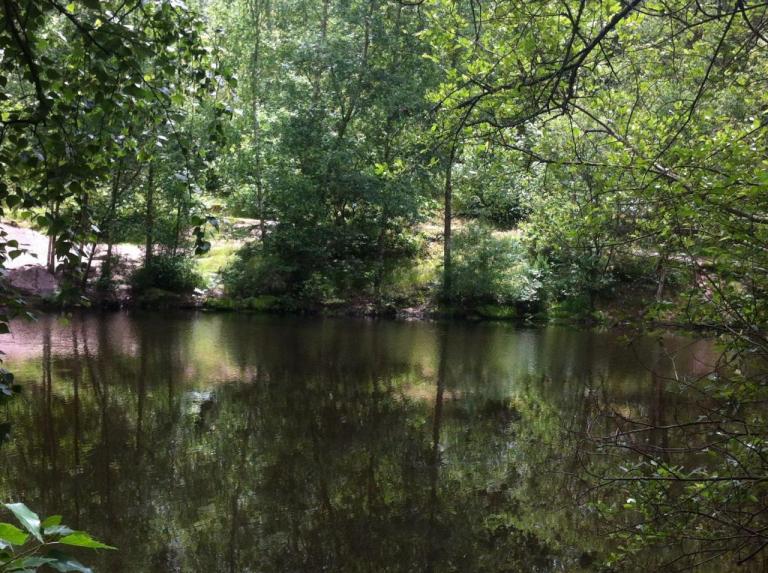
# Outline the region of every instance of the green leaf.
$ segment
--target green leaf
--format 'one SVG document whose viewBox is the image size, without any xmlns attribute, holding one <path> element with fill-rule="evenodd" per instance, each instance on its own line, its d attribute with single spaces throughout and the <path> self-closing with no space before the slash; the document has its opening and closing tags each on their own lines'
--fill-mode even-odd
<svg viewBox="0 0 768 573">
<path fill-rule="evenodd" d="M 53 515 L 48 517 L 42 521 L 42 526 L 44 530 L 50 527 L 60 525 L 62 521 L 63 517 L 60 515 Z"/>
<path fill-rule="evenodd" d="M 56 560 L 48 557 L 26 557 L 12 562 L 8 568 L 3 570 L 12 571 L 35 571 L 40 567 L 47 564 L 50 564 Z"/>
<path fill-rule="evenodd" d="M 69 527 L 64 525 L 53 525 L 55 526 L 45 527 L 44 530 L 45 535 L 54 536 L 65 536 L 76 532 Z"/>
<path fill-rule="evenodd" d="M 74 13 L 76 9 L 76 5 L 74 2 L 70 2 L 66 7 L 67 12 L 71 13 L 70 14 Z"/>
<path fill-rule="evenodd" d="M 75 546 L 96 549 L 108 549 L 113 550 L 117 548 L 105 544 L 94 539 L 87 532 L 75 532 L 65 536 L 58 540 L 58 543 Z"/>
<path fill-rule="evenodd" d="M 202 255 L 207 253 L 210 251 L 212 244 L 208 241 L 201 241 L 196 244 L 195 253 L 197 255 Z"/>
<path fill-rule="evenodd" d="M 54 560 L 47 565 L 57 571 L 64 573 L 72 572 L 83 573 L 93 573 L 91 569 L 83 565 L 74 559 L 58 551 L 53 551 L 49 554 Z"/>
<path fill-rule="evenodd" d="M 0 523 L 0 541 L 4 541 L 14 545 L 23 545 L 27 540 L 29 536 L 14 525 L 6 523 Z"/>
<path fill-rule="evenodd" d="M 31 511 L 27 506 L 22 503 L 15 503 L 11 504 L 5 504 L 6 508 L 13 512 L 18 521 L 37 539 L 41 542 L 43 541 L 40 529 L 41 522 L 37 514 Z"/>
<path fill-rule="evenodd" d="M 60 515 L 52 515 L 43 520 L 41 525 L 43 529 L 44 533 L 48 533 L 49 529 L 55 526 L 59 526 L 61 524 L 63 517 Z"/>
</svg>

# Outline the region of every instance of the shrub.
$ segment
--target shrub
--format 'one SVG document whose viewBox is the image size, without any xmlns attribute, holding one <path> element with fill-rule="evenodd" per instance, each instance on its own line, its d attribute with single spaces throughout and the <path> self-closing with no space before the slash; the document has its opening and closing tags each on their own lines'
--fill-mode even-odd
<svg viewBox="0 0 768 573">
<path fill-rule="evenodd" d="M 123 262 L 120 256 L 116 254 L 112 254 L 109 258 L 103 261 L 98 278 L 95 283 L 95 287 L 96 291 L 102 294 L 113 293 L 119 283 L 116 276 L 123 265 Z"/>
<path fill-rule="evenodd" d="M 201 276 L 197 273 L 193 260 L 185 255 L 156 254 L 149 263 L 137 269 L 131 276 L 131 284 L 134 291 L 141 292 L 151 289 L 160 289 L 176 293 L 189 293 L 204 284 Z"/>
<path fill-rule="evenodd" d="M 419 244 L 416 238 L 406 233 L 386 239 L 383 251 L 365 236 L 342 229 L 331 234 L 328 229 L 316 229 L 313 234 L 291 233 L 278 226 L 263 244 L 256 242 L 245 246 L 237 252 L 235 259 L 221 274 L 227 295 L 237 298 L 246 298 L 261 294 L 284 296 L 306 303 L 321 303 L 373 293 L 376 281 L 398 265 L 408 264 L 418 251 Z"/>
<path fill-rule="evenodd" d="M 455 235 L 451 295 L 453 300 L 466 304 L 531 302 L 537 301 L 540 285 L 537 272 L 529 263 L 525 251 L 519 241 L 515 237 L 495 235 L 490 227 L 480 224 L 472 224 Z"/>
<path fill-rule="evenodd" d="M 244 246 L 237 252 L 235 258 L 222 272 L 223 282 L 228 295 L 237 298 L 248 298 L 259 294 L 279 295 L 284 294 L 289 286 L 293 267 L 284 263 L 276 256 L 265 253 L 262 247 L 258 242 Z"/>
<path fill-rule="evenodd" d="M 457 212 L 462 216 L 476 219 L 490 223 L 499 228 L 507 230 L 513 229 L 526 219 L 529 212 L 520 195 L 516 190 L 507 188 L 498 189 L 488 188 L 483 188 L 466 197 L 460 196 L 457 202 Z"/>
</svg>

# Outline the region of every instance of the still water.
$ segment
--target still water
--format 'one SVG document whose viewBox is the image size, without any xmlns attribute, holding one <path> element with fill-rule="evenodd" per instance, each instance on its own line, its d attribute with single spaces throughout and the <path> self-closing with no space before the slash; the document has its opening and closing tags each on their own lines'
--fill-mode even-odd
<svg viewBox="0 0 768 573">
<path fill-rule="evenodd" d="M 609 544 L 602 525 L 580 498 L 587 483 L 579 477 L 575 434 L 601 424 L 596 412 L 603 407 L 662 423 L 674 415 L 680 398 L 668 388 L 667 377 L 706 374 L 717 354 L 711 344 L 670 335 L 628 338 L 618 333 L 555 328 L 523 328 L 515 325 L 281 318 L 227 314 L 116 313 L 42 317 L 36 322 L 14 322 L 11 334 L 0 337 L 7 364 L 25 390 L 0 416 L 13 422 L 11 440 L 0 447 L 0 500 L 21 500 L 42 514 L 63 513 L 67 524 L 85 529 L 120 551 L 82 556 L 100 572 L 433 572 L 592 571 Z"/>
</svg>

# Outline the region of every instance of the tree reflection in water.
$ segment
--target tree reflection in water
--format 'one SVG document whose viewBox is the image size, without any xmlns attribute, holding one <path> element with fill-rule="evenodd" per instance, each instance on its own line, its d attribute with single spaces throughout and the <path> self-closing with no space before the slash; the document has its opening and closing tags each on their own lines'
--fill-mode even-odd
<svg viewBox="0 0 768 573">
<path fill-rule="evenodd" d="M 526 331 L 509 325 L 423 324 L 346 320 L 306 320 L 225 315 L 84 315 L 63 323 L 47 316 L 34 325 L 16 324 L 5 344 L 10 365 L 24 386 L 24 397 L 9 406 L 14 438 L 4 448 L 0 484 L 3 497 L 21 499 L 45 513 L 56 512 L 122 549 L 93 562 L 100 571 L 412 572 L 589 571 L 607 542 L 596 516 L 576 503 L 585 483 L 580 480 L 573 430 L 584 430 L 601 402 L 661 419 L 680 404 L 650 371 L 664 371 L 667 352 L 676 351 L 676 367 L 693 371 L 713 352 L 708 344 L 667 337 L 662 346 L 652 339 L 637 339 L 631 348 L 611 335 L 551 328 Z"/>
</svg>

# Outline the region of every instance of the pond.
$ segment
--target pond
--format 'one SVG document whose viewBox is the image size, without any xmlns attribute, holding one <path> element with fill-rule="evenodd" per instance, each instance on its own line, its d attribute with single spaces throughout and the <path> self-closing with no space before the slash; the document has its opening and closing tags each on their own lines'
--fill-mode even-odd
<svg viewBox="0 0 768 573">
<path fill-rule="evenodd" d="M 11 334 L 0 338 L 8 366 L 24 389 L 1 416 L 12 420 L 12 438 L 0 448 L 0 499 L 23 501 L 42 514 L 63 513 L 66 522 L 118 547 L 119 551 L 82 556 L 100 572 L 411 572 L 594 571 L 596 557 L 610 545 L 598 516 L 580 499 L 586 483 L 579 475 L 577 433 L 603 425 L 597 413 L 601 406 L 665 424 L 682 405 L 667 377 L 706 374 L 717 355 L 711 343 L 670 335 L 646 337 L 556 327 L 526 328 L 509 324 L 408 322 L 194 313 L 83 313 L 68 317 L 42 316 L 35 322 L 13 322 Z"/>
</svg>

